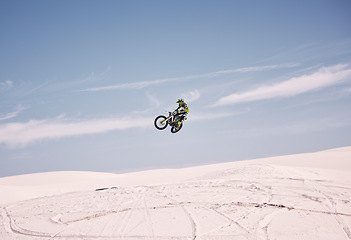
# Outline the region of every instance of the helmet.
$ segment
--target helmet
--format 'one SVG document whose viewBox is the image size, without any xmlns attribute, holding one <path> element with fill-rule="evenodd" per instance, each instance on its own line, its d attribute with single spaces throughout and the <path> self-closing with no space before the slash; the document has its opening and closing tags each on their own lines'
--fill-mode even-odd
<svg viewBox="0 0 351 240">
<path fill-rule="evenodd" d="M 178 99 L 177 103 L 183 103 L 185 101 L 182 99 Z"/>
</svg>

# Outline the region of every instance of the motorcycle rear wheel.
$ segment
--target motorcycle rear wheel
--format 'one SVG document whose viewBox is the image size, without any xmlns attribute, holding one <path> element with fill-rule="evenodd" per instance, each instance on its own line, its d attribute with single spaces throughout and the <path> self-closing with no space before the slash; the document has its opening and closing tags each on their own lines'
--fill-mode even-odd
<svg viewBox="0 0 351 240">
<path fill-rule="evenodd" d="M 171 130 L 172 133 L 176 133 L 182 128 L 183 124 L 182 123 L 177 127 L 172 127 Z"/>
</svg>

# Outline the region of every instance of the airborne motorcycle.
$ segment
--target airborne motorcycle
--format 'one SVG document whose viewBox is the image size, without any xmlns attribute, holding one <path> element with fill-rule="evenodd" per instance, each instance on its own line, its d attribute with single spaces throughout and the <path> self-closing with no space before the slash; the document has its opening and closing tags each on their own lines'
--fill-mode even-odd
<svg viewBox="0 0 351 240">
<path fill-rule="evenodd" d="M 182 127 L 183 125 L 182 121 L 178 124 L 182 116 L 181 114 L 177 114 L 177 111 L 173 111 L 175 112 L 169 112 L 168 111 L 169 115 L 168 117 L 161 115 L 157 117 L 156 118 L 154 122 L 155 127 L 159 130 L 164 130 L 168 125 L 168 123 L 171 127 L 171 132 L 174 133 L 178 132 Z"/>
</svg>

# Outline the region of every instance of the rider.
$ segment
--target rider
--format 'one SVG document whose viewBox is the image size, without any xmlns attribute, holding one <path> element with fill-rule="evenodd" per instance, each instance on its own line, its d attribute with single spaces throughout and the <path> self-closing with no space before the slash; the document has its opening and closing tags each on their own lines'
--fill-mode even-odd
<svg viewBox="0 0 351 240">
<path fill-rule="evenodd" d="M 175 111 L 176 116 L 179 116 L 177 123 L 178 126 L 184 121 L 188 119 L 186 117 L 189 111 L 188 105 L 185 103 L 183 99 L 178 99 L 177 103 L 179 104 L 178 108 Z"/>
</svg>

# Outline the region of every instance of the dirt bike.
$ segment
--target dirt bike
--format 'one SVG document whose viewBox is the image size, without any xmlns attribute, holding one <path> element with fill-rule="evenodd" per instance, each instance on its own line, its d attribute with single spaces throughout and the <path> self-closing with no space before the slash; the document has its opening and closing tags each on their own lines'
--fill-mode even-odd
<svg viewBox="0 0 351 240">
<path fill-rule="evenodd" d="M 168 123 L 171 127 L 171 132 L 174 133 L 178 132 L 181 128 L 182 128 L 183 124 L 181 121 L 179 125 L 178 122 L 178 120 L 180 120 L 181 115 L 178 114 L 177 111 L 173 111 L 175 112 L 169 112 L 168 111 L 169 115 L 168 117 L 161 115 L 155 118 L 154 123 L 155 127 L 159 130 L 164 130 L 168 125 Z"/>
</svg>

